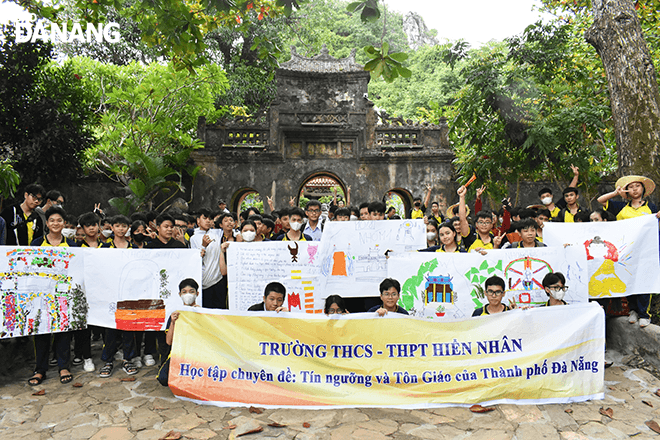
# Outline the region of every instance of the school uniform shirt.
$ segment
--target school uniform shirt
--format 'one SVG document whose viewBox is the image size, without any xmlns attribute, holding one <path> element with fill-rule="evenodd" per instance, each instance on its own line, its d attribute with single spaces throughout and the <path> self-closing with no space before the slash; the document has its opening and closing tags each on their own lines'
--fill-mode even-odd
<svg viewBox="0 0 660 440">
<path fill-rule="evenodd" d="M 568 208 L 567 206 L 566 208 L 562 209 L 554 219 L 554 221 L 559 222 L 574 222 L 574 214 L 572 214 Z M 576 214 L 580 212 L 584 212 L 585 210 L 578 205 L 578 209 L 576 212 Z"/>
<path fill-rule="evenodd" d="M 150 249 L 173 248 L 182 248 L 184 249 L 188 247 L 181 242 L 172 238 L 166 243 L 163 243 L 159 238 L 155 238 L 145 245 L 145 248 Z"/>
<path fill-rule="evenodd" d="M 47 236 L 43 236 L 35 239 L 30 243 L 30 246 L 54 246 L 48 241 Z M 76 247 L 77 245 L 75 241 L 65 237 L 61 237 L 63 238 L 61 242 L 57 247 Z"/>
<path fill-rule="evenodd" d="M 445 250 L 445 246 L 446 245 L 442 244 L 441 245 L 433 246 L 417 251 L 420 252 L 448 252 Z M 456 250 L 452 252 L 455 253 L 466 253 L 467 251 L 464 246 L 462 242 L 458 242 Z"/>
<path fill-rule="evenodd" d="M 645 200 L 638 208 L 631 207 L 631 202 L 615 201 L 608 201 L 605 206 L 605 209 L 615 215 L 617 220 L 621 220 L 638 217 L 644 215 L 654 214 L 658 212 L 656 205 Z"/>
<path fill-rule="evenodd" d="M 114 242 L 114 238 L 110 238 L 106 243 L 108 248 L 117 248 L 117 247 Z M 129 241 L 128 241 L 126 249 L 130 249 L 134 248 L 133 244 Z"/>
<path fill-rule="evenodd" d="M 409 212 L 408 218 L 413 219 L 422 219 L 424 216 L 425 211 L 426 212 L 427 208 L 425 205 L 421 205 L 420 209 L 418 210 L 417 210 L 413 207 Z"/>
<path fill-rule="evenodd" d="M 257 304 L 256 304 L 249 307 L 248 310 L 249 311 L 266 311 L 264 302 L 262 302 Z"/>
<path fill-rule="evenodd" d="M 551 211 L 550 212 L 550 220 L 553 220 L 558 217 L 562 209 L 555 205 L 555 208 Z"/>
<path fill-rule="evenodd" d="M 487 315 L 491 315 L 489 314 L 487 305 L 477 309 L 473 312 L 472 317 L 482 316 Z M 504 308 L 503 312 L 507 311 L 511 310 L 510 309 L 507 305 L 503 304 Z"/>
<path fill-rule="evenodd" d="M 501 248 L 505 249 L 517 249 L 524 248 L 523 242 L 521 241 L 517 241 L 519 242 L 514 242 L 508 243 Z M 534 247 L 545 247 L 547 246 L 543 243 L 537 238 L 534 241 Z"/>
<path fill-rule="evenodd" d="M 400 306 L 397 305 L 397 308 L 396 313 L 404 314 L 405 315 L 409 315 L 409 313 L 405 309 Z M 366 312 L 368 313 L 375 312 L 382 307 L 382 305 L 378 305 L 371 308 Z"/>
<path fill-rule="evenodd" d="M 97 246 L 94 247 L 99 248 L 105 248 L 109 247 L 108 243 L 106 243 L 100 240 L 100 238 L 97 238 Z M 84 240 L 80 240 L 82 241 L 78 241 L 77 244 L 80 247 L 92 247 Z"/>
<path fill-rule="evenodd" d="M 550 304 L 550 300 L 547 301 L 547 302 L 541 305 L 541 307 L 545 306 L 547 307 L 551 306 Z M 567 303 L 563 300 L 561 300 L 562 304 L 560 305 L 567 305 Z"/>
<path fill-rule="evenodd" d="M 204 256 L 202 259 L 202 288 L 205 289 L 213 286 L 222 280 L 223 276 L 220 271 L 220 267 L 219 258 L 225 258 L 221 256 L 222 252 L 222 243 L 218 234 L 218 230 L 213 230 L 204 231 L 196 228 L 195 232 L 191 238 L 190 245 L 192 249 L 201 249 L 204 236 L 207 235 L 213 240 L 206 247 Z"/>
<path fill-rule="evenodd" d="M 470 231 L 468 235 L 464 236 L 462 241 L 468 252 L 470 252 L 477 248 L 494 249 L 493 240 L 495 235 L 491 232 L 489 232 L 490 241 L 488 243 L 484 243 L 481 239 L 475 227 L 470 225 Z"/>
<path fill-rule="evenodd" d="M 29 216 L 24 213 L 19 203 L 5 208 L 0 215 L 5 220 L 7 233 L 6 240 L 6 245 L 21 245 L 25 246 L 29 245 L 37 237 L 45 236 L 45 230 L 43 220 L 34 210 Z"/>
<path fill-rule="evenodd" d="M 299 239 L 296 241 L 313 241 L 312 237 L 308 235 L 303 233 Z M 274 240 L 283 241 L 292 241 L 288 236 L 287 234 L 283 234 Z"/>
<path fill-rule="evenodd" d="M 317 223 L 315 230 L 311 228 L 309 222 L 306 222 L 305 226 L 302 233 L 312 238 L 313 241 L 321 241 L 322 232 L 322 222 L 320 219 Z"/>
</svg>

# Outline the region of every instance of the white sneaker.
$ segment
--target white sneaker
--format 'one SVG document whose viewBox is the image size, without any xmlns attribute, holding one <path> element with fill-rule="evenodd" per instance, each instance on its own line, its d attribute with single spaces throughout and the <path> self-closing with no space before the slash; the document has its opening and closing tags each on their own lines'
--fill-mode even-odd
<svg viewBox="0 0 660 440">
<path fill-rule="evenodd" d="M 131 360 L 131 361 L 136 368 L 142 368 L 143 365 L 140 357 L 136 357 Z"/>
<path fill-rule="evenodd" d="M 144 356 L 144 364 L 147 366 L 154 366 L 156 363 L 152 355 L 148 354 Z"/>
<path fill-rule="evenodd" d="M 116 360 L 120 360 L 120 361 L 124 359 L 123 350 L 118 350 L 115 355 L 114 358 Z"/>
<path fill-rule="evenodd" d="M 84 360 L 84 365 L 83 367 L 84 371 L 88 372 L 92 372 L 95 371 L 95 366 L 91 358 L 89 358 Z"/>
<path fill-rule="evenodd" d="M 650 325 L 651 321 L 649 319 L 643 318 L 639 320 L 639 326 L 643 328 L 649 325 Z"/>
<path fill-rule="evenodd" d="M 629 318 L 628 319 L 629 323 L 633 324 L 639 320 L 639 317 L 636 311 L 635 310 L 631 310 L 629 314 Z"/>
</svg>

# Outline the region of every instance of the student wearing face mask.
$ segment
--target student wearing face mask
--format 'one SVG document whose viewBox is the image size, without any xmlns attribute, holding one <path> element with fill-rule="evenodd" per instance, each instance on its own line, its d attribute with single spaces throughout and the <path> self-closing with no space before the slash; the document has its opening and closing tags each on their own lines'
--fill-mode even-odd
<svg viewBox="0 0 660 440">
<path fill-rule="evenodd" d="M 548 273 L 542 281 L 542 285 L 549 299 L 545 306 L 568 305 L 563 299 L 568 288 L 565 284 L 565 278 L 563 274 L 559 272 L 552 273 Z"/>
<path fill-rule="evenodd" d="M 179 294 L 184 306 L 191 307 L 201 307 L 197 303 L 199 285 L 193 278 L 188 278 L 181 281 L 179 285 Z M 175 324 L 179 317 L 179 311 L 175 311 L 171 315 L 168 320 L 165 331 L 166 335 L 165 341 L 170 347 L 173 343 Z M 167 359 L 162 365 L 159 370 L 157 377 L 158 382 L 164 386 L 168 386 L 168 380 L 170 361 L 170 355 L 168 355 Z"/>
<path fill-rule="evenodd" d="M 291 208 L 289 211 L 289 222 L 290 230 L 284 234 L 279 237 L 279 240 L 284 241 L 313 241 L 311 237 L 303 233 L 301 229 L 303 224 L 302 220 L 304 216 L 304 212 L 299 208 Z"/>
<path fill-rule="evenodd" d="M 251 220 L 247 220 L 242 223 L 240 229 L 240 233 L 236 237 L 236 242 L 248 242 L 263 241 L 263 237 L 257 233 L 258 228 L 255 222 Z"/>
<path fill-rule="evenodd" d="M 562 209 L 566 208 L 566 202 L 563 198 L 558 201 L 556 205 L 553 200 L 553 194 L 551 189 L 546 187 L 539 190 L 538 195 L 541 202 L 551 213 L 551 221 L 558 217 Z M 573 172 L 573 178 L 569 184 L 569 187 L 577 188 L 578 184 L 579 176 L 579 168 L 571 164 L 571 169 Z"/>
</svg>

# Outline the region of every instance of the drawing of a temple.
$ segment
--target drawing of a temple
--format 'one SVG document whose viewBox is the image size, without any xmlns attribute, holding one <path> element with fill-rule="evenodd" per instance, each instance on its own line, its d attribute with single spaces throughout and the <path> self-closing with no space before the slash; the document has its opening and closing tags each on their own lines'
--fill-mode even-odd
<svg viewBox="0 0 660 440">
<path fill-rule="evenodd" d="M 445 276 L 441 275 L 429 275 L 424 278 L 426 278 L 424 299 L 426 304 L 433 302 L 446 303 L 454 303 L 455 299 L 455 294 L 453 290 L 453 286 L 452 279 L 449 275 Z"/>
</svg>

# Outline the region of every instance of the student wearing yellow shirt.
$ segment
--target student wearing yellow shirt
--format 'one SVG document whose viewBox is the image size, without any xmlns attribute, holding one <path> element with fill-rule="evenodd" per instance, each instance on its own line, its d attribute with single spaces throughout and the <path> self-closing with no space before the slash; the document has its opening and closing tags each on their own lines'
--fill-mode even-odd
<svg viewBox="0 0 660 440">
<path fill-rule="evenodd" d="M 24 195 L 24 199 L 21 203 L 9 206 L 0 213 L 0 216 L 5 220 L 7 233 L 6 240 L 7 245 L 16 245 L 29 246 L 33 239 L 44 235 L 44 222 L 35 210 L 42 201 L 45 190 L 40 184 L 30 184 L 25 187 Z"/>
</svg>

